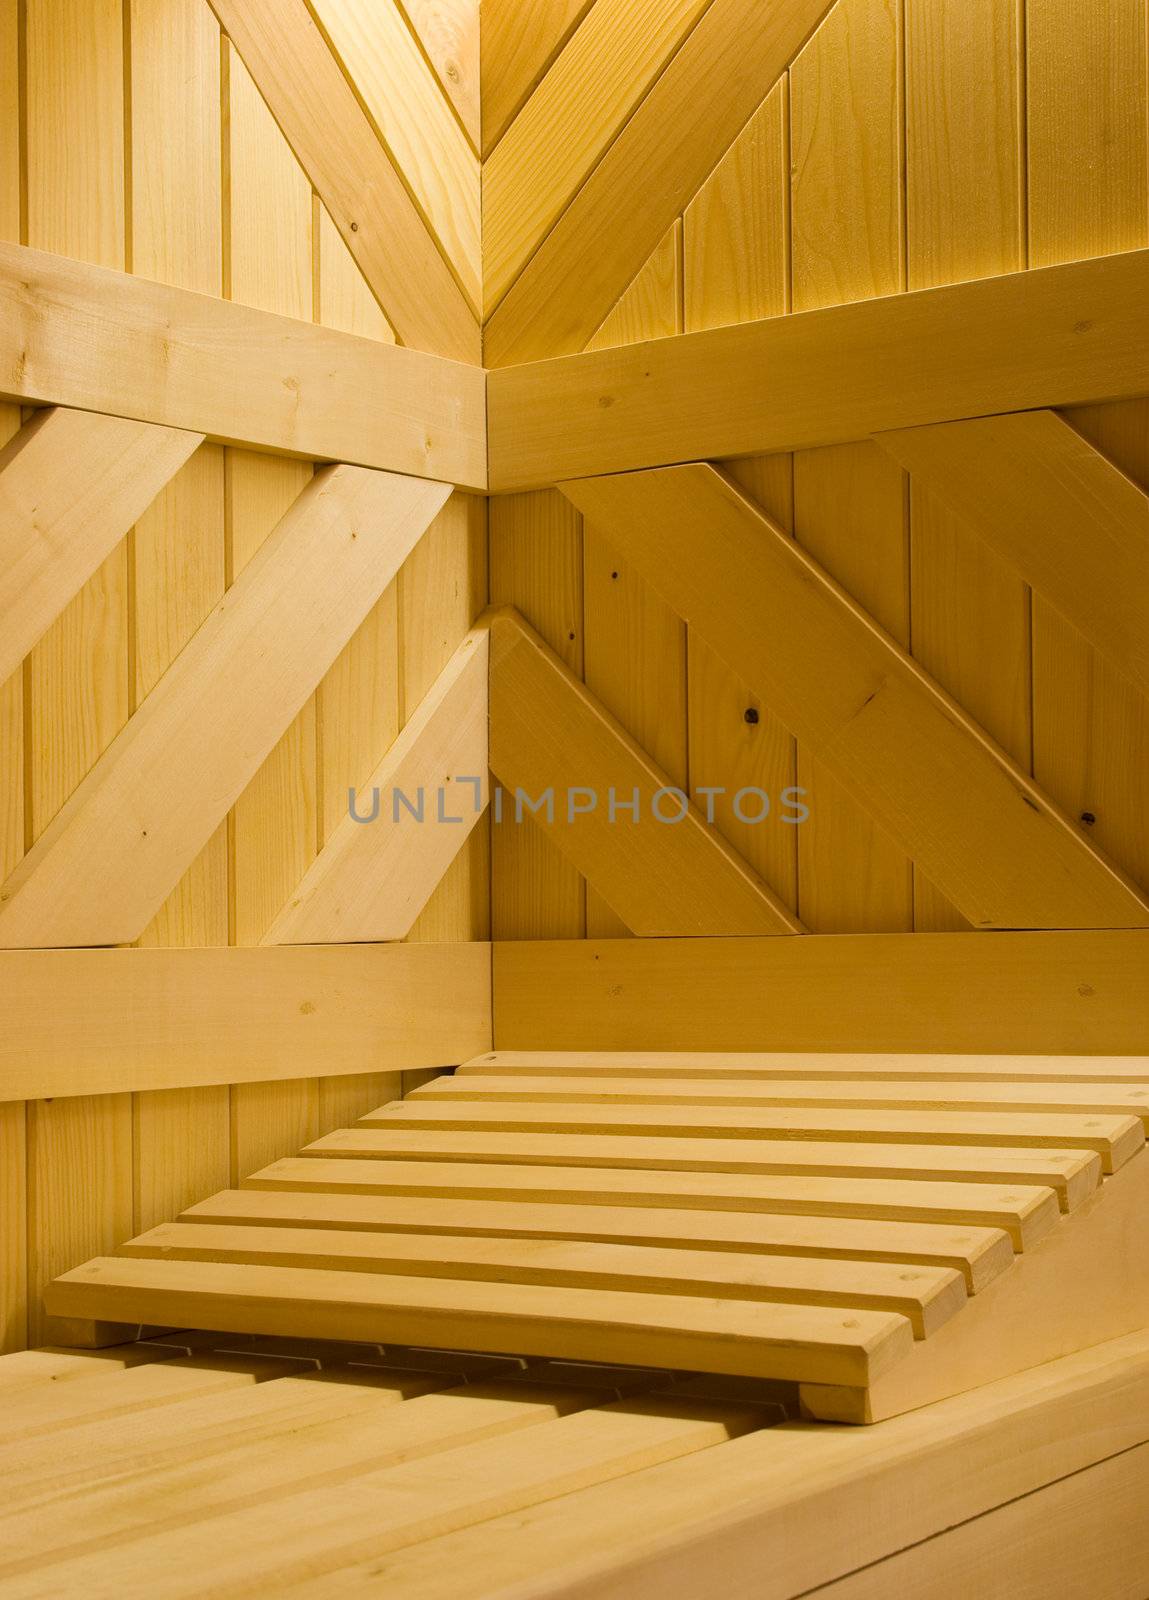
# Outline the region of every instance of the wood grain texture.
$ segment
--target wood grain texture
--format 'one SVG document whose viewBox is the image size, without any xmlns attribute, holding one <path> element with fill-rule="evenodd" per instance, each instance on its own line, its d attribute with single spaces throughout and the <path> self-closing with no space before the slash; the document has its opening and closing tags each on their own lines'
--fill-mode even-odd
<svg viewBox="0 0 1149 1600">
<path fill-rule="evenodd" d="M 1149 1536 L 1143 1537 L 1135 1514 L 1149 1484 L 1149 1446 L 1142 1445 L 1040 1490 L 1017 1503 L 1003 1505 L 938 1536 L 927 1551 L 910 1548 L 810 1593 L 811 1600 L 878 1600 L 895 1589 L 936 1583 L 940 1570 L 965 1586 L 986 1586 L 1007 1581 L 1019 1597 L 1034 1585 L 1069 1583 L 1093 1590 L 1099 1600 L 1116 1600 L 1138 1583 L 1149 1559 Z M 1125 1534 L 1130 1525 L 1137 1529 L 1131 1539 Z"/>
<path fill-rule="evenodd" d="M 808 936 L 797 941 L 693 940 L 689 941 L 496 944 L 494 962 L 496 1048 L 551 1049 L 561 1019 L 567 1049 L 632 1049 L 998 1051 L 1073 1053 L 1139 1052 L 1143 1048 L 1149 1013 L 1142 977 L 1147 941 L 1140 931 L 1122 932 L 967 935 Z M 672 1012 L 665 1007 L 666 993 L 677 996 Z"/>
<path fill-rule="evenodd" d="M 577 676 L 582 677 L 584 658 L 584 536 L 581 518 L 556 490 L 495 498 L 490 501 L 490 578 L 493 603 L 513 606 Z M 492 932 L 500 938 L 581 937 L 585 931 L 585 884 L 575 869 L 529 817 L 522 823 L 492 827 Z"/>
<path fill-rule="evenodd" d="M 1007 411 L 1116 398 L 1149 390 L 1147 296 L 1149 253 L 1136 250 L 1125 255 L 830 308 L 550 362 L 542 361 L 489 374 L 491 483 L 496 493 L 528 488 L 573 476 L 624 471 L 682 460 L 711 459 L 851 441 L 873 432 Z M 871 381 L 877 369 L 885 376 L 877 391 Z"/>
<path fill-rule="evenodd" d="M 793 64 L 790 72 L 793 307 L 798 311 L 838 305 L 873 296 L 897 293 L 903 286 L 903 218 L 900 174 L 903 116 L 901 66 L 902 0 L 838 0 Z"/>
<path fill-rule="evenodd" d="M 0 547 L 0 621 L 4 642 L 0 650 L 0 679 L 7 679 L 65 607 L 126 536 L 128 531 L 201 442 L 201 435 L 56 407 L 39 412 L 0 453 L 0 518 L 4 527 Z"/>
<path fill-rule="evenodd" d="M 255 773 L 270 748 L 396 571 L 446 496 L 446 487 L 343 467 L 327 469 L 299 499 L 142 709 L 125 735 L 97 767 L 5 885 L 0 937 L 11 946 L 22 944 L 112 943 L 134 938 L 148 922 Z M 242 681 L 244 692 L 218 699 L 222 685 Z M 334 559 L 338 539 L 344 562 Z"/>
<path fill-rule="evenodd" d="M 789 75 L 774 87 L 684 212 L 685 332 L 781 315 L 790 309 L 790 264 Z"/>
<path fill-rule="evenodd" d="M 1032 261 L 1042 263 L 1142 248 L 1149 239 L 1149 153 L 1145 133 L 1149 87 L 1149 25 L 1142 0 L 1122 0 L 1094 16 L 1055 0 L 1034 15 L 1027 40 L 1028 110 L 1029 248 Z M 1034 772 L 1071 813 L 1095 819 L 1087 825 L 1105 850 L 1139 881 L 1149 881 L 1149 840 L 1146 777 L 1149 772 L 1149 709 L 1144 698 L 1040 595 L 1033 603 Z M 1149 487 L 1149 464 L 1143 403 L 1078 412 L 1071 419 L 1095 445 L 1143 487 Z"/>
<path fill-rule="evenodd" d="M 705 11 L 711 0 L 598 0 L 483 165 L 483 294 L 485 315 L 489 317 L 569 205 Z"/>
<path fill-rule="evenodd" d="M 481 106 L 483 155 L 487 156 L 575 28 L 590 10 L 595 0 L 552 0 L 544 7 L 527 0 L 508 0 L 497 5 L 488 6 L 481 31 Z"/>
<path fill-rule="evenodd" d="M 479 359 L 479 332 L 475 314 L 303 0 L 282 4 L 236 5 L 233 0 L 221 0 L 213 7 L 371 287 L 405 344 L 465 361 Z"/>
<path fill-rule="evenodd" d="M 583 577 L 583 676 L 588 689 L 683 793 L 688 791 L 687 638 L 683 624 L 600 528 L 585 524 L 582 539 Z M 591 348 L 627 344 L 682 331 L 682 227 L 676 222 L 592 339 Z M 586 931 L 590 937 L 627 936 L 627 923 L 592 884 L 587 886 Z"/>
<path fill-rule="evenodd" d="M 809 1082 L 915 1080 L 937 1082 L 960 1080 L 992 1083 L 1063 1082 L 1081 1084 L 1094 1080 L 1140 1084 L 1149 1081 L 1149 1058 L 1144 1055 L 913 1054 L 881 1052 L 667 1051 L 495 1050 L 459 1066 L 459 1078 L 507 1074 L 616 1075 L 621 1069 L 633 1074 L 651 1073 L 661 1077 L 767 1081 L 793 1077 L 800 1066 L 803 1077 Z"/>
<path fill-rule="evenodd" d="M 211 1261 L 321 1268 L 449 1279 L 696 1295 L 771 1304 L 822 1305 L 894 1312 L 910 1319 L 916 1339 L 927 1337 L 960 1310 L 966 1299 L 963 1280 L 953 1269 L 921 1268 L 911 1274 L 893 1265 L 762 1257 L 752 1254 L 657 1250 L 592 1243 L 572 1245 L 557 1241 L 545 1244 L 495 1238 L 474 1240 L 448 1235 L 406 1236 L 203 1224 L 173 1223 L 138 1236 L 121 1249 L 129 1259 Z"/>
<path fill-rule="evenodd" d="M 1136 1270 L 1146 1199 L 1149 1194 L 1149 1161 L 1140 1158 L 1088 1205 L 1063 1221 L 1039 1250 L 1019 1260 L 1002 1281 L 1009 1281 L 1004 1295 L 1000 1284 L 971 1301 L 960 1339 L 943 1329 L 926 1369 L 910 1356 L 896 1384 L 876 1386 L 866 1400 L 865 1419 L 881 1420 L 1035 1366 L 1107 1339 L 1142 1330 L 1149 1305 L 1149 1286 Z M 844 1415 L 851 1402 L 829 1393 L 806 1397 L 812 1415 L 830 1419 Z M 1059 1290 L 1068 1280 L 1079 1284 L 1079 1293 L 1067 1297 Z"/>
<path fill-rule="evenodd" d="M 429 1084 L 410 1097 L 412 1105 L 469 1102 L 507 1104 L 511 1102 L 618 1105 L 785 1107 L 864 1109 L 948 1110 L 1068 1112 L 1149 1119 L 1149 1083 L 1125 1084 L 1093 1079 L 1081 1085 L 1073 1082 L 1001 1084 L 955 1079 L 945 1083 L 907 1079 L 892 1083 L 807 1083 L 803 1077 L 759 1083 L 663 1079 L 652 1073 L 621 1074 L 611 1077 L 492 1075 L 454 1077 Z"/>
<path fill-rule="evenodd" d="M 132 267 L 140 275 L 188 290 L 217 296 L 223 289 L 223 119 L 215 113 L 222 100 L 223 51 L 216 19 L 198 0 L 134 0 L 125 19 L 130 30 L 131 188 Z M 131 543 L 134 623 L 133 705 L 140 705 L 223 594 L 227 575 L 224 452 L 217 444 L 202 447 L 137 521 Z M 137 1093 L 132 1102 L 134 1224 L 168 1219 L 195 1196 L 229 1177 L 230 1094 L 223 1086 Z M 226 828 L 219 828 L 140 936 L 144 944 L 170 947 L 226 944 L 228 935 L 228 862 Z"/>
<path fill-rule="evenodd" d="M 1021 117 L 1024 83 L 1021 44 L 1023 9 L 1015 0 L 968 0 L 959 10 L 944 0 L 911 0 L 905 15 L 906 81 L 907 287 L 917 289 L 1013 272 L 1025 267 L 1024 209 L 1025 151 Z"/>
<path fill-rule="evenodd" d="M 0 347 L 0 395 L 32 403 L 61 404 L 201 432 L 224 442 L 414 472 L 476 488 L 485 486 L 482 373 L 411 350 L 381 349 L 379 343 L 141 280 L 18 246 L 0 245 L 0 295 L 4 332 Z M 365 390 L 373 396 L 370 406 L 359 403 Z M 354 407 L 338 397 L 354 394 Z"/>
<path fill-rule="evenodd" d="M 491 765 L 508 792 L 504 804 L 516 806 L 516 818 L 526 814 L 520 793 L 529 797 L 535 821 L 636 933 L 647 936 L 680 932 L 686 927 L 713 932 L 796 932 L 797 924 L 708 826 L 669 779 L 590 695 L 553 652 L 516 617 L 501 614 L 492 622 Z M 630 802 L 636 792 L 647 818 L 632 822 L 612 813 L 611 797 Z M 658 806 L 665 810 L 666 825 L 658 827 Z"/>
<path fill-rule="evenodd" d="M 1087 1469 L 1111 1459 L 1114 1469 L 1101 1487 L 1120 1516 L 1131 1503 L 1121 1474 L 1145 1434 L 1146 1339 L 1143 1334 L 1112 1341 L 884 1424 L 879 1460 L 874 1431 L 791 1423 L 782 1434 L 770 1428 L 704 1457 L 650 1469 L 413 1547 L 389 1558 L 389 1579 L 429 1600 L 454 1600 L 460 1570 L 482 1570 L 491 1594 L 515 1584 L 562 1584 L 571 1600 L 627 1595 L 632 1600 L 661 1600 L 719 1589 L 733 1600 L 787 1600 L 855 1572 L 865 1582 L 884 1558 L 906 1550 L 908 1592 L 944 1594 L 951 1575 L 963 1578 L 960 1547 L 984 1512 L 1005 1520 L 1006 1530 L 994 1541 L 992 1562 L 966 1569 L 992 1591 L 1033 1570 L 1055 1585 L 1066 1570 L 1090 1593 L 1110 1570 L 1124 1582 L 1124 1550 L 1137 1548 L 1103 1513 L 1096 1521 L 1086 1508 L 1097 1505 Z M 1052 1519 L 1039 1512 L 1039 1534 L 1031 1544 L 1010 1536 L 1051 1491 L 1060 1502 Z M 957 1561 L 921 1570 L 921 1560 L 953 1538 L 959 1549 Z M 897 1592 L 896 1580 L 877 1592 Z"/>
<path fill-rule="evenodd" d="M 481 143 L 480 71 L 480 10 L 476 0 L 404 0 L 404 10 L 420 44 L 474 149 L 478 150 Z"/>
<path fill-rule="evenodd" d="M 312 1336 L 372 1339 L 372 1331 L 387 1327 L 389 1340 L 417 1342 L 450 1325 L 453 1340 L 473 1349 L 621 1361 L 795 1379 L 799 1374 L 840 1373 L 845 1382 L 874 1378 L 904 1355 L 913 1342 L 909 1319 L 885 1312 L 777 1305 L 768 1314 L 737 1303 L 705 1303 L 683 1296 L 467 1282 L 259 1265 L 103 1258 L 57 1280 L 49 1295 L 54 1314 L 86 1316 L 110 1304 L 138 1307 L 146 1322 L 185 1322 L 190 1308 L 231 1325 L 230 1331 L 281 1329 Z"/>
<path fill-rule="evenodd" d="M 744 0 L 715 0 L 537 252 L 530 265 L 488 321 L 484 339 L 485 360 L 493 367 L 577 351 L 603 320 L 625 284 L 631 281 L 671 224 L 690 201 L 830 7 L 822 0 L 785 0 L 768 8 Z M 572 273 L 577 276 L 578 294 L 566 292 Z"/>
<path fill-rule="evenodd" d="M 1113 1172 L 1144 1147 L 1144 1127 L 1137 1117 L 1054 1112 L 1008 1112 L 982 1106 L 914 1111 L 897 1104 L 857 1110 L 816 1105 L 805 1108 L 684 1104 L 608 1103 L 561 1098 L 561 1089 L 552 1101 L 491 1100 L 411 1099 L 372 1113 L 367 1120 L 392 1122 L 409 1127 L 566 1132 L 585 1130 L 637 1136 L 757 1139 L 775 1133 L 782 1137 L 824 1141 L 977 1143 L 1096 1150 L 1106 1172 Z"/>
<path fill-rule="evenodd" d="M 79 271 L 107 268 L 109 281 L 123 285 L 128 256 L 124 18 L 119 0 L 98 0 L 77 10 L 64 0 L 45 0 L 22 11 L 21 63 L 15 86 L 22 111 L 21 234 L 24 243 L 73 258 Z M 39 641 L 24 668 L 24 844 L 30 844 L 46 828 L 126 722 L 131 709 L 132 601 L 128 539 L 100 567 Z M 42 1284 L 67 1261 L 76 1262 L 118 1232 L 133 1210 L 133 1136 L 131 1099 L 124 1095 L 59 1102 L 38 1100 L 27 1107 L 27 1331 L 32 1344 L 48 1341 L 68 1330 L 47 1320 L 42 1306 Z M 67 333 L 46 319 L 41 326 L 50 345 L 62 334 L 66 353 L 74 346 Z"/>
<path fill-rule="evenodd" d="M 430 1232 L 455 1237 L 543 1238 L 639 1244 L 659 1248 L 762 1251 L 777 1255 L 909 1263 L 952 1267 L 963 1275 L 969 1293 L 976 1293 L 1010 1266 L 1014 1255 L 1009 1237 L 999 1229 L 912 1222 L 886 1222 L 855 1218 L 807 1217 L 740 1211 L 693 1210 L 659 1206 L 521 1205 L 512 1200 L 411 1197 L 249 1187 L 215 1195 L 187 1209 L 182 1220 L 203 1225 L 218 1222 L 411 1234 Z"/>
<path fill-rule="evenodd" d="M 1026 265 L 1025 223 L 1023 9 L 1015 0 L 974 0 L 960 14 L 942 0 L 925 0 L 908 8 L 905 21 L 906 83 L 906 282 L 914 289 L 1017 271 Z M 969 532 L 922 482 L 910 480 L 910 598 L 913 653 L 931 675 L 1025 770 L 1032 770 L 1031 598 L 1025 583 Z M 914 928 L 923 932 L 960 930 L 969 924 L 920 870 L 914 873 Z"/>
<path fill-rule="evenodd" d="M 354 813 L 344 810 L 328 841 L 261 942 L 265 944 L 336 944 L 404 938 L 486 809 L 488 640 L 486 628 L 470 633 L 406 724 L 385 758 L 356 798 Z"/>
<path fill-rule="evenodd" d="M 1062 1210 L 1074 1210 L 1094 1193 L 1102 1178 L 1100 1155 L 1091 1152 L 934 1145 L 869 1144 L 845 1141 L 829 1142 L 760 1138 L 751 1147 L 724 1139 L 618 1134 L 596 1130 L 592 1140 L 577 1132 L 522 1132 L 391 1127 L 378 1121 L 368 1127 L 339 1130 L 317 1142 L 321 1154 L 384 1159 L 474 1162 L 490 1165 L 581 1167 L 790 1176 L 813 1172 L 826 1176 L 1038 1184 L 1055 1190 Z"/>
<path fill-rule="evenodd" d="M 878 442 L 1009 562 L 1029 584 L 1144 693 L 1149 692 L 1149 638 L 1144 622 L 1149 610 L 1149 496 L 1054 413 L 1039 411 L 929 428 L 906 430 L 879 436 Z"/>
<path fill-rule="evenodd" d="M 1137 891 L 1091 848 L 1087 841 L 795 544 L 714 468 L 699 466 L 568 483 L 562 489 L 581 512 L 607 527 L 670 605 L 709 639 L 746 681 L 751 682 L 805 747 L 826 764 L 977 927 L 1141 927 L 1149 913 Z M 963 805 L 954 810 L 954 781 L 961 787 Z"/>
<path fill-rule="evenodd" d="M 479 942 L 447 947 L 405 945 L 319 949 L 172 949 L 3 953 L 4 1045 L 0 1101 L 46 1096 L 109 1095 L 129 1090 L 162 1089 L 356 1073 L 368 1059 L 381 1070 L 451 1065 L 490 1043 L 489 949 Z M 442 1011 L 443 995 L 450 995 L 450 1012 Z"/>
<path fill-rule="evenodd" d="M 313 0 L 312 8 L 389 154 L 439 243 L 470 303 L 477 310 L 482 297 L 480 241 L 480 162 L 396 1 L 372 4 L 365 0 Z"/>
<path fill-rule="evenodd" d="M 1058 1204 L 1053 1192 L 1043 1186 L 996 1186 L 962 1182 L 949 1184 L 818 1177 L 767 1178 L 692 1173 L 468 1164 L 462 1171 L 451 1163 L 381 1161 L 343 1156 L 327 1159 L 316 1155 L 281 1159 L 248 1178 L 244 1187 L 300 1193 L 335 1193 L 510 1201 L 525 1206 L 556 1204 L 585 1206 L 592 1214 L 604 1207 L 660 1207 L 710 1211 L 869 1218 L 888 1221 L 913 1221 L 1000 1228 L 1008 1232 L 1016 1251 L 1030 1247 L 1058 1224 Z"/>
</svg>

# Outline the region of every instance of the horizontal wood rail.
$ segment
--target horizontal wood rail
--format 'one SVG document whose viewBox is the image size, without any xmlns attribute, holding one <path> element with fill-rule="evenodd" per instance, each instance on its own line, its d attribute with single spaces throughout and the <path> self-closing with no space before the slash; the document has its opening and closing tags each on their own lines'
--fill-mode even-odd
<svg viewBox="0 0 1149 1600">
<path fill-rule="evenodd" d="M 687 461 L 791 450 L 854 440 L 875 432 L 1020 410 L 1107 400 L 1149 393 L 1149 250 L 878 299 L 493 371 L 489 375 L 490 479 L 493 493 L 547 486 L 559 480 Z"/>
<path fill-rule="evenodd" d="M 57 404 L 199 432 L 222 442 L 325 460 L 346 461 L 480 489 L 486 487 L 484 373 L 477 367 L 321 327 L 16 245 L 0 243 L 0 397 L 26 404 Z"/>
<path fill-rule="evenodd" d="M 689 624 L 856 798 L 975 927 L 1046 928 L 1149 926 L 1149 904 L 1044 794 L 833 581 L 820 567 L 727 477 L 708 465 L 690 465 L 562 484 L 563 492 Z"/>
<path fill-rule="evenodd" d="M 126 1092 L 437 1067 L 459 1062 L 490 1043 L 490 949 L 483 943 L 430 945 L 400 944 L 331 947 L 80 950 L 0 952 L 0 1101 Z"/>
<path fill-rule="evenodd" d="M 932 1051 L 1091 1054 L 1143 1052 L 1149 1032 L 1149 987 L 1144 982 L 1149 932 L 1121 930 L 1093 932 L 811 935 L 796 939 L 709 939 L 500 942 L 494 946 L 495 1041 L 498 1049 L 554 1049 L 558 1037 L 567 1050 L 699 1050 Z"/>
</svg>

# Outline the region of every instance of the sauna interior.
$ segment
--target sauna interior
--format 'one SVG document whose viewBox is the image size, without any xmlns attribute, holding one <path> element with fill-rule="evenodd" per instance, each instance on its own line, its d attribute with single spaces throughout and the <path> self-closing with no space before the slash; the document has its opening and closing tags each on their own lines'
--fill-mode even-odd
<svg viewBox="0 0 1149 1600">
<path fill-rule="evenodd" d="M 0 1600 L 341 1600 L 969 1600 L 1144 1600 L 1149 1594 L 1149 206 L 1149 0 L 0 0 Z"/>
</svg>

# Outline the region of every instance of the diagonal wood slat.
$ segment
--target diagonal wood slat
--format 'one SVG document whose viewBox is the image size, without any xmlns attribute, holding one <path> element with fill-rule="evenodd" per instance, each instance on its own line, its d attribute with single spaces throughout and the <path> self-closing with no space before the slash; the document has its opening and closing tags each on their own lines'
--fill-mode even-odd
<svg viewBox="0 0 1149 1600">
<path fill-rule="evenodd" d="M 489 373 L 491 488 L 498 493 L 552 484 L 561 479 L 854 441 L 873 433 L 1019 410 L 1139 396 L 1149 392 L 1149 249 L 710 330 Z"/>
<path fill-rule="evenodd" d="M 482 299 L 480 232 L 480 163 L 395 0 L 312 0 L 312 7 L 395 164 L 449 260 L 472 306 L 477 309 Z"/>
<path fill-rule="evenodd" d="M 598 0 L 483 165 L 483 289 L 485 314 L 490 315 L 560 216 L 710 2 L 704 0 Z"/>
<path fill-rule="evenodd" d="M 312 481 L 124 730 L 76 790 L 0 891 L 0 947 L 27 946 L 100 945 L 131 942 L 148 924 L 397 571 L 451 491 L 444 485 L 346 466 L 325 469 Z"/>
<path fill-rule="evenodd" d="M 21 402 L 65 405 L 203 433 L 222 442 L 409 473 L 473 488 L 486 487 L 485 375 L 474 367 L 161 284 L 0 240 L 0 395 Z"/>
<path fill-rule="evenodd" d="M 995 550 L 1144 693 L 1149 693 L 1149 496 L 1060 417 L 1048 409 L 878 434 L 876 441 Z"/>
<path fill-rule="evenodd" d="M 360 793 L 356 809 L 359 818 L 373 814 L 372 791 L 378 791 L 379 816 L 367 823 L 345 815 L 262 942 L 266 944 L 313 944 L 397 940 L 404 938 L 487 807 L 487 730 L 488 634 L 484 625 L 468 634 Z"/>
<path fill-rule="evenodd" d="M 570 353 L 583 347 L 762 102 L 829 10 L 833 0 L 714 0 L 539 249 L 529 267 L 490 318 L 485 333 L 486 361 L 492 367 Z M 577 296 L 568 290 L 577 277 Z"/>
<path fill-rule="evenodd" d="M 480 347 L 477 313 L 469 302 L 311 14 L 305 0 L 212 0 L 213 8 L 400 339 L 415 348 L 471 362 L 479 361 Z"/>
<path fill-rule="evenodd" d="M 635 934 L 650 936 L 687 932 L 780 934 L 800 932 L 800 925 L 692 806 L 683 821 L 650 826 L 650 806 L 660 791 L 672 792 L 675 787 L 536 634 L 515 613 L 497 613 L 491 624 L 491 767 L 508 791 L 502 801 L 506 822 L 515 826 L 519 790 L 535 801 L 549 791 L 554 797 L 551 811 L 522 809 L 584 874 Z M 610 794 L 629 804 L 637 790 L 645 825 L 629 826 L 626 811 L 610 819 Z M 672 798 L 661 802 L 667 818 L 679 816 L 680 803 Z"/>
<path fill-rule="evenodd" d="M 550 0 L 542 7 L 533 0 L 504 0 L 499 4 L 486 7 L 481 30 L 481 85 L 482 153 L 486 158 L 573 32 L 593 7 L 595 0 Z"/>
<path fill-rule="evenodd" d="M 478 0 L 404 0 L 404 10 L 444 92 L 450 101 L 475 151 L 481 146 L 480 73 L 480 20 Z"/>
<path fill-rule="evenodd" d="M 1100 928 L 1149 926 L 1149 904 L 1088 842 L 1036 787 L 839 587 L 738 488 L 713 467 L 699 464 L 562 484 L 573 505 L 610 535 L 665 600 L 706 639 L 871 814 L 976 928 Z"/>
<path fill-rule="evenodd" d="M 202 434 L 56 407 L 35 415 L 0 453 L 0 682 L 6 679 L 203 440 Z"/>
</svg>

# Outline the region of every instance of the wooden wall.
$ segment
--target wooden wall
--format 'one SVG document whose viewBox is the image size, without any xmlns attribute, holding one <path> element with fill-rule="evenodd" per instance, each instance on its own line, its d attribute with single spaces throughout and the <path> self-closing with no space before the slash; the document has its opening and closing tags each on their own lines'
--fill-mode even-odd
<svg viewBox="0 0 1149 1600">
<path fill-rule="evenodd" d="M 570 329 L 595 325 L 603 275 L 571 271 L 531 355 L 616 345 L 1122 251 L 1149 244 L 1149 152 L 1146 95 L 1149 6 L 1139 0 L 840 0 L 804 12 L 824 19 L 782 73 L 758 82 L 758 108 L 703 181 L 684 190 L 682 212 L 589 340 Z M 1149 719 L 1144 699 L 981 542 L 871 442 L 737 462 L 739 481 L 1137 883 L 1149 885 Z M 741 824 L 720 801 L 719 827 L 813 933 L 962 931 L 968 925 L 916 867 L 729 671 L 554 490 L 491 500 L 491 597 L 514 603 L 669 773 L 692 786 L 804 787 L 812 816 L 803 826 Z M 625 174 L 615 152 L 647 147 L 666 190 L 721 119 L 755 22 L 745 5 L 676 6 L 677 35 L 622 48 L 639 6 L 548 7 L 549 29 L 526 25 L 526 0 L 491 0 L 501 26 L 483 25 L 488 157 L 484 246 L 514 261 L 488 299 L 487 363 L 524 358 L 508 329 L 541 284 L 556 280 L 569 240 L 631 183 L 611 248 L 620 261 L 650 219 L 662 191 Z M 492 908 L 496 938 L 612 937 L 627 930 L 529 823 L 495 832 Z M 1073 411 L 1069 421 L 1134 479 L 1149 488 L 1149 400 Z M 556 197 L 553 172 L 534 177 L 521 158 L 538 126 L 557 147 L 578 138 L 583 160 Z M 677 129 L 644 126 L 659 94 L 682 118 Z M 517 192 L 490 183 L 501 154 L 520 178 Z M 690 96 L 673 85 L 678 69 L 695 72 Z M 595 84 L 609 61 L 614 78 L 597 103 Z M 541 214 L 553 225 L 541 247 L 535 240 Z M 800 25 L 800 3 L 774 8 Z M 702 77 L 701 58 L 726 65 Z"/>
<path fill-rule="evenodd" d="M 207 0 L 0 0 L 0 237 L 373 338 L 393 342 L 393 329 Z M 311 463 L 203 445 L 0 692 L 0 877 L 15 866 L 312 476 Z M 397 1073 L 0 1104 L 0 1350 L 44 1337 L 38 1289 L 50 1277 L 402 1091 Z M 348 786 L 365 780 L 487 599 L 485 502 L 457 494 L 444 511 L 140 942 L 172 946 L 257 944 L 344 810 Z M 412 931 L 423 942 L 487 935 L 487 846 L 479 829 Z M 415 89 L 446 104 L 401 10 L 388 6 L 422 74 Z M 0 443 L 14 434 L 22 418 L 0 406 Z M 328 6 L 352 19 L 357 6 Z"/>
</svg>

